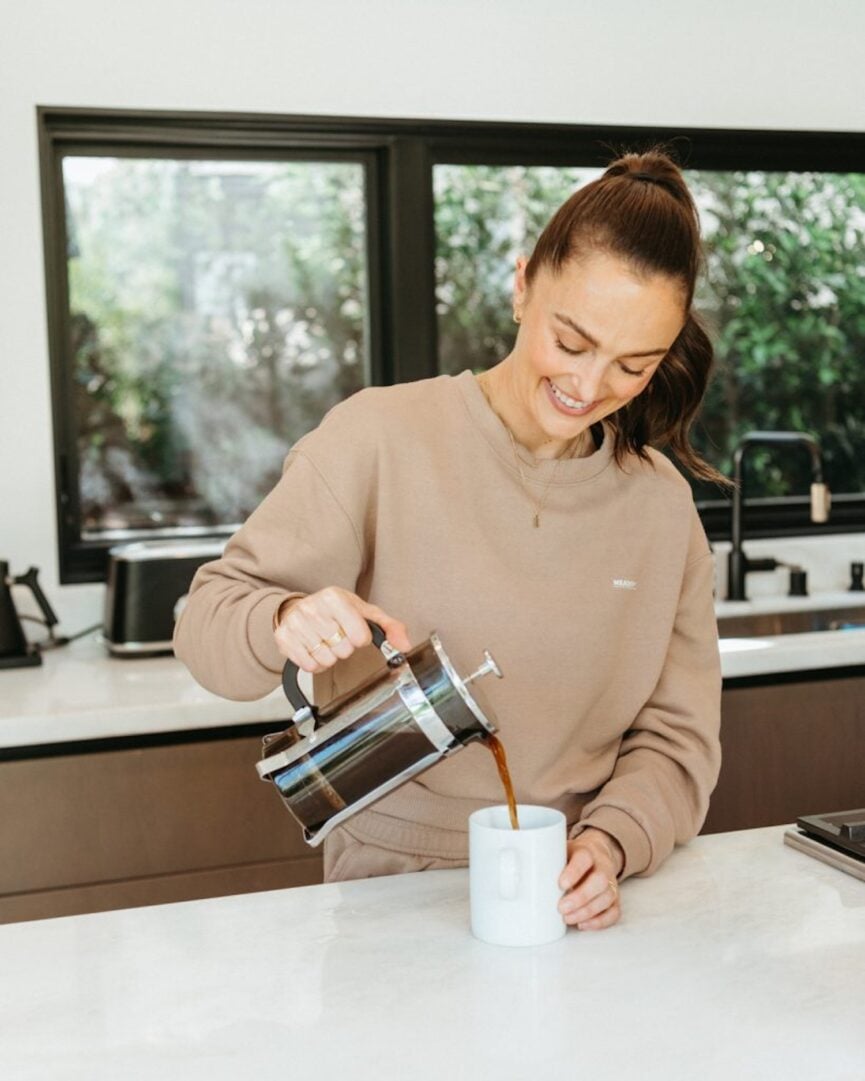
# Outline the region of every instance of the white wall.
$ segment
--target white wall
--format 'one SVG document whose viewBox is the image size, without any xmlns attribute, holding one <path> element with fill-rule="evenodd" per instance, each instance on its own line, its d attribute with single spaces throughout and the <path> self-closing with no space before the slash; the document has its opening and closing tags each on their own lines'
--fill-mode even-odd
<svg viewBox="0 0 865 1081">
<path fill-rule="evenodd" d="M 860 0 L 652 0 L 304 0 L 0 0 L 0 489 L 0 555 L 20 571 L 36 563 L 67 633 L 100 618 L 101 586 L 58 587 L 50 409 L 35 114 L 35 105 L 254 111 L 286 113 L 787 129 L 862 130 L 865 126 L 865 69 L 860 56 L 865 34 L 865 4 Z"/>
</svg>

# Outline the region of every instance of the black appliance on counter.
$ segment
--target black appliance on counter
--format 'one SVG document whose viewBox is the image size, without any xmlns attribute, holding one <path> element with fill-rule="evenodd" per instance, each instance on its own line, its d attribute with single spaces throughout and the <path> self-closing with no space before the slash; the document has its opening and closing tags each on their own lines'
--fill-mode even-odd
<svg viewBox="0 0 865 1081">
<path fill-rule="evenodd" d="M 210 539 L 204 540 L 173 540 L 136 542 L 110 548 L 103 625 L 104 642 L 112 656 L 148 656 L 171 653 L 174 626 L 196 570 L 205 563 L 221 557 L 226 539 Z"/>
<path fill-rule="evenodd" d="M 790 827 L 784 834 L 785 843 L 858 878 L 865 879 L 865 808 L 841 812 L 802 816 L 797 819 L 796 828 Z"/>
<path fill-rule="evenodd" d="M 30 589 L 45 618 L 45 624 L 50 632 L 57 623 L 57 617 L 39 585 L 37 568 L 31 566 L 26 573 L 14 577 L 10 574 L 8 562 L 0 560 L 0 669 L 40 665 L 43 661 L 38 646 L 28 641 L 23 629 L 20 617 L 16 608 L 12 592 L 12 585 L 21 585 Z"/>
</svg>

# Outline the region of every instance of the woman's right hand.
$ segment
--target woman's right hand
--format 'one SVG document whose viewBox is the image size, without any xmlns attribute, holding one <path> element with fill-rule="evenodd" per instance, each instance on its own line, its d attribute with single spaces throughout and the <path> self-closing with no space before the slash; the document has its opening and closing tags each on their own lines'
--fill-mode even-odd
<svg viewBox="0 0 865 1081">
<path fill-rule="evenodd" d="M 332 586 L 300 598 L 289 599 L 280 606 L 278 622 L 274 634 L 279 652 L 303 670 L 312 673 L 320 673 L 372 641 L 371 631 L 366 621 L 370 620 L 382 627 L 390 644 L 402 652 L 412 648 L 405 625 L 350 591 Z"/>
</svg>

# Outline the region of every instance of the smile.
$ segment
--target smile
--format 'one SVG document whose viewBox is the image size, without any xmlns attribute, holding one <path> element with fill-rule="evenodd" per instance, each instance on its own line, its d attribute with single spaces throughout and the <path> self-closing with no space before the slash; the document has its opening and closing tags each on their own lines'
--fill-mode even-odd
<svg viewBox="0 0 865 1081">
<path fill-rule="evenodd" d="M 569 396 L 562 391 L 549 379 L 545 379 L 546 384 L 551 398 L 559 408 L 571 415 L 582 415 L 589 411 L 595 404 L 594 402 L 585 402 L 577 400 Z"/>
</svg>

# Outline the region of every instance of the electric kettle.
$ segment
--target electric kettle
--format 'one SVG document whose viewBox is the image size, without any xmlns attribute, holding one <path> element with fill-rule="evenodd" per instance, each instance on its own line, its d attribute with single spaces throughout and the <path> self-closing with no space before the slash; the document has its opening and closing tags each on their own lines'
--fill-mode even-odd
<svg viewBox="0 0 865 1081">
<path fill-rule="evenodd" d="M 305 841 L 316 847 L 335 826 L 463 746 L 497 731 L 468 689 L 472 681 L 491 672 L 499 678 L 503 675 L 487 650 L 478 670 L 461 679 L 447 655 L 436 631 L 427 640 L 404 655 L 392 647 L 380 626 L 370 622 L 374 642 L 384 657 L 385 669 L 320 710 L 309 702 L 297 684 L 298 667 L 290 661 L 285 664 L 282 679 L 283 690 L 295 710 L 289 728 L 263 737 L 263 759 L 256 764 L 260 779 L 272 781 L 287 808 L 302 827 Z"/>
</svg>

